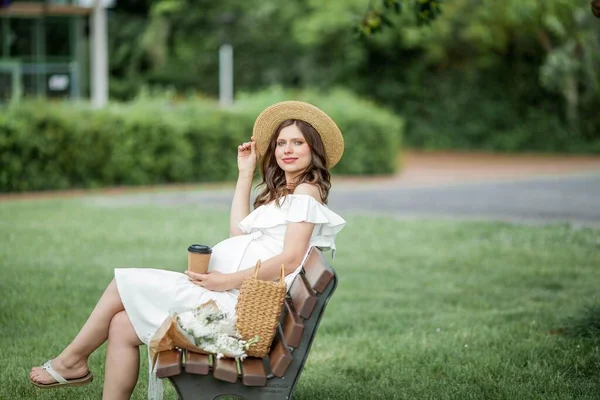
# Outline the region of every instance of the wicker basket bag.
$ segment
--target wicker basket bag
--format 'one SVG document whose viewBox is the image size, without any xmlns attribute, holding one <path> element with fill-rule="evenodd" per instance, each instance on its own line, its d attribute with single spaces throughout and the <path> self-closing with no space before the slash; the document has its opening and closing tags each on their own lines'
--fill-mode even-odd
<svg viewBox="0 0 600 400">
<path fill-rule="evenodd" d="M 261 280 L 257 278 L 261 263 L 260 259 L 255 266 L 254 275 L 245 279 L 242 283 L 236 307 L 236 328 L 244 340 L 249 340 L 258 335 L 258 341 L 250 346 L 246 353 L 252 357 L 264 357 L 269 351 L 277 326 L 287 291 L 286 284 L 284 280 L 285 272 L 283 263 L 281 269 L 281 276 L 279 282 Z"/>
</svg>

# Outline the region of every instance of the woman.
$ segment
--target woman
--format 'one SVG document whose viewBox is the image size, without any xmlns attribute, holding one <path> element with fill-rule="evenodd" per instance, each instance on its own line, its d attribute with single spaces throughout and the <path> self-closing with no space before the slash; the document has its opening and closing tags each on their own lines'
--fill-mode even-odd
<svg viewBox="0 0 600 400">
<path fill-rule="evenodd" d="M 129 399 L 137 382 L 139 366 L 139 346 L 148 343 L 153 334 L 169 314 L 169 309 L 192 308 L 213 299 L 224 310 L 233 314 L 242 281 L 253 274 L 253 267 L 258 259 L 263 260 L 258 278 L 265 280 L 276 280 L 284 263 L 286 270 L 286 284 L 291 284 L 310 246 L 335 249 L 335 237 L 345 224 L 344 220 L 325 206 L 330 188 L 330 176 L 328 170 L 340 160 L 343 152 L 343 138 L 337 125 L 321 110 L 307 103 L 291 101 L 275 104 L 263 111 L 255 122 L 252 141 L 238 146 L 238 164 L 239 174 L 231 207 L 230 224 L 230 238 L 214 246 L 207 274 L 199 274 L 189 271 L 184 274 L 156 269 L 115 269 L 115 280 L 110 283 L 78 335 L 56 358 L 32 369 L 29 380 L 38 387 L 80 386 L 92 382 L 93 376 L 86 364 L 91 353 L 108 339 L 103 399 Z M 252 177 L 257 163 L 257 153 L 262 156 L 261 168 L 263 189 L 256 198 L 253 213 L 249 207 Z"/>
</svg>

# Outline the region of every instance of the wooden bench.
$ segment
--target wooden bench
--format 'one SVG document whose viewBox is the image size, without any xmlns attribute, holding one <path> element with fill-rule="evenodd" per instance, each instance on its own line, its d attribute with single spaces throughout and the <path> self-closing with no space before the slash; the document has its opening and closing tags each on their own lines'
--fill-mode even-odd
<svg viewBox="0 0 600 400">
<path fill-rule="evenodd" d="M 302 270 L 293 281 L 284 304 L 277 332 L 269 354 L 263 358 L 246 358 L 241 364 L 240 371 L 234 359 L 222 359 L 179 349 L 165 351 L 158 354 L 157 365 L 157 375 L 161 378 L 168 378 L 175 387 L 180 400 L 202 399 L 211 400 L 223 396 L 236 396 L 243 399 L 262 400 L 291 399 L 305 363 L 319 324 L 327 304 L 337 285 L 337 278 L 334 271 L 319 250 L 313 247 L 309 251 L 304 261 Z"/>
</svg>

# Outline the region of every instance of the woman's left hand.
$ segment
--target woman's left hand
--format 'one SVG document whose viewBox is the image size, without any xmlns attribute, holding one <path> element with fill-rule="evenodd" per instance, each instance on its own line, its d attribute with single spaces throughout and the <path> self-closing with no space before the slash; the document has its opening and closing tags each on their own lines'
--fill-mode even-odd
<svg viewBox="0 0 600 400">
<path fill-rule="evenodd" d="M 200 286 L 212 291 L 221 292 L 229 290 L 235 288 L 235 284 L 234 280 L 230 274 L 224 274 L 217 271 L 211 271 L 205 274 L 196 273 L 188 270 L 186 270 L 185 273 L 193 284 Z"/>
</svg>

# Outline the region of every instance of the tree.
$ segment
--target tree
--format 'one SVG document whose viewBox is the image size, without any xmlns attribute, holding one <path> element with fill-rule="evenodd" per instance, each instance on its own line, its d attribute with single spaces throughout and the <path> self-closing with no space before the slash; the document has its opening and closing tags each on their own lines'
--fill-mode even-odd
<svg viewBox="0 0 600 400">
<path fill-rule="evenodd" d="M 380 5 L 370 1 L 366 12 L 357 26 L 357 31 L 362 35 L 367 36 L 380 31 L 385 27 L 393 27 L 394 25 L 390 18 L 390 14 L 401 14 L 405 6 L 405 0 L 381 0 Z M 419 25 L 427 24 L 434 20 L 441 12 L 441 4 L 442 0 L 414 0 L 414 11 L 415 17 Z"/>
<path fill-rule="evenodd" d="M 592 12 L 596 17 L 600 18 L 600 0 L 593 0 L 591 3 Z"/>
<path fill-rule="evenodd" d="M 431 26 L 431 30 L 408 34 L 414 39 L 414 45 L 424 47 L 432 63 L 464 62 L 466 56 L 482 66 L 505 63 L 508 57 L 540 57 L 539 80 L 544 89 L 561 95 L 564 102 L 564 115 L 572 133 L 580 132 L 581 110 L 593 108 L 600 96 L 599 86 L 600 72 L 600 26 L 584 4 L 567 0 L 508 0 L 502 1 L 484 0 L 477 2 L 462 0 L 455 0 L 444 5 L 444 17 Z"/>
<path fill-rule="evenodd" d="M 324 89 L 343 86 L 408 115 L 409 135 L 414 133 L 437 146 L 459 143 L 463 146 L 477 146 L 496 133 L 506 150 L 528 145 L 550 148 L 546 141 L 534 139 L 553 130 L 558 148 L 565 143 L 565 120 L 573 132 L 596 139 L 600 130 L 600 116 L 597 112 L 600 57 L 599 53 L 600 27 L 587 5 L 569 0 L 455 0 L 443 3 L 437 0 L 293 0 L 282 7 L 280 2 L 269 0 L 223 1 L 195 0 L 124 0 L 117 3 L 117 8 L 130 2 L 146 2 L 148 17 L 138 23 L 121 23 L 113 17 L 113 73 L 125 94 L 132 95 L 140 85 L 173 86 L 178 92 L 193 91 L 214 96 L 217 92 L 218 50 L 226 26 L 234 49 L 236 90 L 253 90 L 275 84 L 291 87 L 314 87 Z M 221 21 L 224 14 L 236 16 L 234 23 L 225 25 Z M 495 143 L 490 142 L 489 148 L 497 148 Z"/>
</svg>

